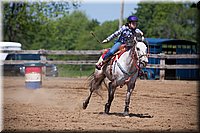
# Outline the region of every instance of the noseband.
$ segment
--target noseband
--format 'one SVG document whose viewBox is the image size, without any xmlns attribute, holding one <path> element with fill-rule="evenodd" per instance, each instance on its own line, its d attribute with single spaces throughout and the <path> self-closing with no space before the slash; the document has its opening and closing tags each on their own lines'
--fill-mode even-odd
<svg viewBox="0 0 200 133">
<path fill-rule="evenodd" d="M 140 55 L 139 58 L 142 58 L 143 56 L 148 57 L 150 55 L 148 54 L 143 54 L 145 55 Z"/>
<path fill-rule="evenodd" d="M 147 57 L 148 59 L 149 55 L 149 45 L 145 43 L 144 43 L 148 48 L 148 53 L 147 54 L 139 55 L 138 54 L 135 49 L 136 45 L 134 45 L 131 47 L 132 53 L 132 57 L 131 55 L 133 62 L 134 60 L 134 64 L 139 71 L 141 68 L 141 63 L 144 67 L 145 66 L 145 62 L 141 61 L 139 59 L 143 57 Z M 137 64 L 137 63 L 138 59 L 139 61 L 139 64 Z"/>
</svg>

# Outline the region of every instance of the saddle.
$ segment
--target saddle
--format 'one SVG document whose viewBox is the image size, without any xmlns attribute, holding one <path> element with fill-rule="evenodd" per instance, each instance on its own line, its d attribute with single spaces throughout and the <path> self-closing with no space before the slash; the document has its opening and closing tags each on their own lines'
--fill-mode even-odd
<svg viewBox="0 0 200 133">
<path fill-rule="evenodd" d="M 112 64 L 115 60 L 120 58 L 123 53 L 126 52 L 127 49 L 126 44 L 122 44 L 119 49 L 114 55 L 109 58 L 107 62 L 111 61 L 111 63 L 112 61 L 111 66 Z M 105 49 L 102 55 L 102 58 L 104 58 L 104 57 L 110 49 L 110 48 L 106 49 Z"/>
<path fill-rule="evenodd" d="M 105 64 L 106 66 L 106 64 L 111 65 L 112 65 L 114 61 L 120 58 L 123 53 L 127 51 L 127 49 L 126 44 L 122 44 L 117 52 L 112 56 L 108 59 L 107 60 Z M 103 59 L 106 54 L 110 49 L 110 48 L 106 49 L 105 49 L 102 55 L 102 57 Z M 112 75 L 112 67 L 110 67 L 110 72 Z"/>
</svg>

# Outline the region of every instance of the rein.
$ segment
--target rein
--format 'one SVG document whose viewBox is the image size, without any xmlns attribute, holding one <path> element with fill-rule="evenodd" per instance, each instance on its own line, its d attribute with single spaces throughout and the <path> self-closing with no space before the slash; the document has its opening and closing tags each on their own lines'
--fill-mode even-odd
<svg viewBox="0 0 200 133">
<path fill-rule="evenodd" d="M 119 62 L 117 62 L 117 65 L 123 73 L 129 76 L 130 76 L 136 73 L 136 71 L 128 72 L 121 66 Z"/>
<path fill-rule="evenodd" d="M 130 72 L 126 72 L 128 71 L 124 69 L 117 60 L 115 61 L 117 64 L 117 65 L 123 73 L 129 76 L 127 80 L 126 79 L 125 83 L 129 82 L 132 76 L 134 76 L 134 74 L 141 68 L 138 67 L 136 61 L 137 63 L 138 57 L 138 56 L 135 50 L 135 47 L 133 47 L 130 49 L 135 51 L 133 52 L 131 57 L 133 61 L 134 66 L 135 64 L 136 70 Z"/>
</svg>

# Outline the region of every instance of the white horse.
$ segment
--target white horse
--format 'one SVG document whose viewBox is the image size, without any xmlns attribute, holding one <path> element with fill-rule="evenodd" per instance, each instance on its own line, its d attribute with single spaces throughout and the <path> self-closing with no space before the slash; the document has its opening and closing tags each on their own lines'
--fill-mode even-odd
<svg viewBox="0 0 200 133">
<path fill-rule="evenodd" d="M 137 80 L 139 70 L 141 66 L 145 66 L 148 62 L 147 51 L 147 45 L 142 42 L 137 42 L 136 45 L 128 46 L 126 51 L 122 54 L 120 58 L 116 57 L 113 63 L 103 66 L 101 70 L 99 70 L 95 69 L 95 71 L 91 77 L 92 77 L 89 85 L 90 87 L 90 93 L 86 100 L 83 103 L 83 109 L 86 109 L 92 94 L 94 90 L 95 90 L 99 89 L 101 85 L 105 78 L 109 79 L 108 92 L 108 100 L 106 104 L 105 103 L 105 108 L 104 113 L 108 114 L 109 113 L 111 104 L 114 98 L 114 94 L 116 89 L 118 86 L 122 87 L 123 85 L 127 85 L 127 91 L 126 95 L 124 112 L 124 116 L 128 116 L 129 114 L 129 109 L 130 97 L 135 86 L 136 78 Z M 102 61 L 102 57 L 100 57 L 99 61 Z"/>
</svg>

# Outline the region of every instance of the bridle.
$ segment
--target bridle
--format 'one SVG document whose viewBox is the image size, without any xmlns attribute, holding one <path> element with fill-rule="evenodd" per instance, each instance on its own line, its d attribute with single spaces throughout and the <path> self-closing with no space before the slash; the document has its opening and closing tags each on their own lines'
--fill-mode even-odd
<svg viewBox="0 0 200 133">
<path fill-rule="evenodd" d="M 124 74 L 128 76 L 128 79 L 126 79 L 124 84 L 127 84 L 130 80 L 140 69 L 137 64 L 137 60 L 138 60 L 137 54 L 135 50 L 135 46 L 137 45 L 134 45 L 130 46 L 126 46 L 130 48 L 127 49 L 131 50 L 131 60 L 133 61 L 133 65 L 134 65 L 136 69 L 132 71 L 129 72 L 122 67 L 118 61 L 116 61 L 117 65 Z M 121 88 L 123 85 L 120 86 L 120 87 Z"/>
<path fill-rule="evenodd" d="M 135 70 L 129 72 L 123 68 L 117 60 L 116 61 L 117 66 L 118 66 L 123 73 L 128 76 L 128 78 L 125 82 L 125 84 L 129 82 L 131 78 L 135 75 L 135 73 L 140 71 L 141 69 L 140 64 L 146 65 L 145 64 L 145 62 L 140 62 L 140 60 L 138 65 L 138 62 L 139 58 L 144 57 L 142 56 L 146 56 L 147 58 L 148 54 L 140 55 L 140 57 L 136 51 L 136 42 L 135 44 L 126 46 L 127 48 L 127 50 L 132 50 L 130 51 L 131 53 L 131 59 L 133 62 L 133 66 L 137 69 L 133 69 Z"/>
<path fill-rule="evenodd" d="M 137 65 L 139 70 L 141 69 L 141 64 L 144 66 L 146 66 L 146 62 L 142 61 L 140 61 L 141 58 L 143 57 L 147 57 L 148 59 L 149 55 L 149 45 L 146 43 L 144 43 L 146 46 L 148 50 L 147 54 L 141 54 L 140 56 L 137 49 L 134 53 L 137 55 L 137 60 L 140 60 L 139 61 Z M 136 46 L 136 45 L 135 44 L 135 46 Z M 136 53 L 136 51 L 137 51 L 137 52 Z"/>
</svg>

